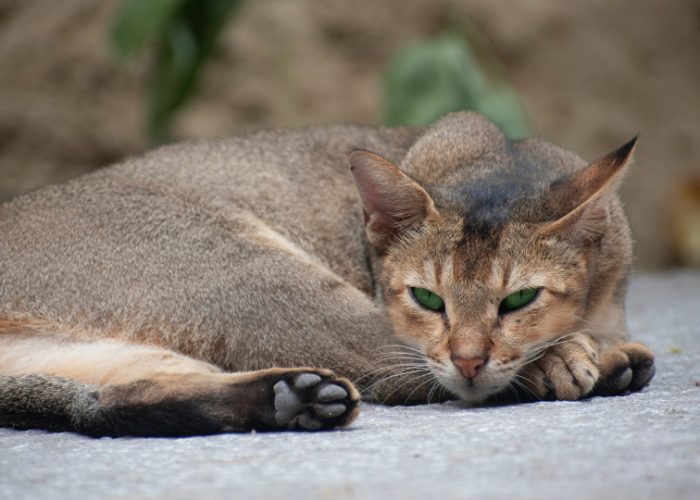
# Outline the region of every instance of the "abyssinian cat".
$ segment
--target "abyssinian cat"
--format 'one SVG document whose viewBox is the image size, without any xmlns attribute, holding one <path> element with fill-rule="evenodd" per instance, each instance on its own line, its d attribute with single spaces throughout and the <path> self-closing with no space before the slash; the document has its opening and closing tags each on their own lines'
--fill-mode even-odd
<svg viewBox="0 0 700 500">
<path fill-rule="evenodd" d="M 392 404 L 417 403 L 455 398 L 477 403 L 512 392 L 519 397 L 574 400 L 590 395 L 609 395 L 641 390 L 654 374 L 653 355 L 646 346 L 628 341 L 623 302 L 631 257 L 630 233 L 616 191 L 634 150 L 634 141 L 588 165 L 575 155 L 538 139 L 511 141 L 481 115 L 457 112 L 426 128 L 376 128 L 344 125 L 257 133 L 245 137 L 171 145 L 61 185 L 44 188 L 0 205 L 0 426 L 74 431 L 96 436 L 173 436 L 259 429 L 325 429 L 348 425 L 357 415 L 360 392 L 367 400 Z"/>
</svg>

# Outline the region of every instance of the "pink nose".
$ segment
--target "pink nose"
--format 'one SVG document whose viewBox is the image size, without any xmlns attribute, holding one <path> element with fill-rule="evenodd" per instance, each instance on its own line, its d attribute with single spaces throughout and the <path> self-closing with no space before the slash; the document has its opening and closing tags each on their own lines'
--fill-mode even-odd
<svg viewBox="0 0 700 500">
<path fill-rule="evenodd" d="M 481 356 L 473 357 L 467 359 L 454 354 L 451 357 L 452 362 L 455 364 L 465 378 L 472 379 L 476 376 L 486 363 L 487 359 Z"/>
</svg>

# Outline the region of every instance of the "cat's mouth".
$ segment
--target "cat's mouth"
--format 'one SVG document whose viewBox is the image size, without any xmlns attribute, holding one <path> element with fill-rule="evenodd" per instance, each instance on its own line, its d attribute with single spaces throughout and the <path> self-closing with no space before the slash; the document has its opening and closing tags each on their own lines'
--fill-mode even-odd
<svg viewBox="0 0 700 500">
<path fill-rule="evenodd" d="M 464 401 L 472 403 L 480 403 L 486 401 L 489 397 L 494 396 L 502 392 L 512 384 L 515 375 L 515 371 L 510 369 L 494 369 L 494 367 L 487 366 L 478 374 L 474 377 L 469 378 L 465 377 L 458 370 L 453 368 L 450 364 L 445 363 L 437 369 L 434 367 L 433 371 L 443 387 L 455 396 Z"/>
</svg>

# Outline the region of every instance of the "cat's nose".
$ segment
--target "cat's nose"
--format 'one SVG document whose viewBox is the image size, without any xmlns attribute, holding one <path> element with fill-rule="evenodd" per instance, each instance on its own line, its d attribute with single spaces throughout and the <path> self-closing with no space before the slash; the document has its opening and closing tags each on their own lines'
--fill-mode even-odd
<svg viewBox="0 0 700 500">
<path fill-rule="evenodd" d="M 453 354 L 450 359 L 460 371 L 465 378 L 469 379 L 473 379 L 486 364 L 487 358 L 482 356 L 478 356 L 466 358 Z"/>
</svg>

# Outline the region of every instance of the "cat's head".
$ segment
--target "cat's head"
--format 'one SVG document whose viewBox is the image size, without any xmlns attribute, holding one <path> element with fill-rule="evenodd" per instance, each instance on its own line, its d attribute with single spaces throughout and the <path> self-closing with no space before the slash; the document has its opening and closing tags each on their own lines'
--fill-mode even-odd
<svg viewBox="0 0 700 500">
<path fill-rule="evenodd" d="M 409 152 L 400 167 L 369 151 L 354 151 L 350 157 L 350 165 L 363 202 L 367 237 L 382 257 L 381 281 L 386 307 L 397 335 L 421 351 L 433 373 L 445 388 L 466 401 L 480 401 L 507 388 L 521 368 L 540 354 L 545 347 L 581 326 L 587 300 L 592 259 L 603 238 L 615 224 L 627 224 L 610 215 L 617 203 L 614 192 L 630 159 L 635 141 L 586 166 L 578 157 L 539 140 L 509 142 L 484 118 L 460 114 L 433 127 Z"/>
</svg>

